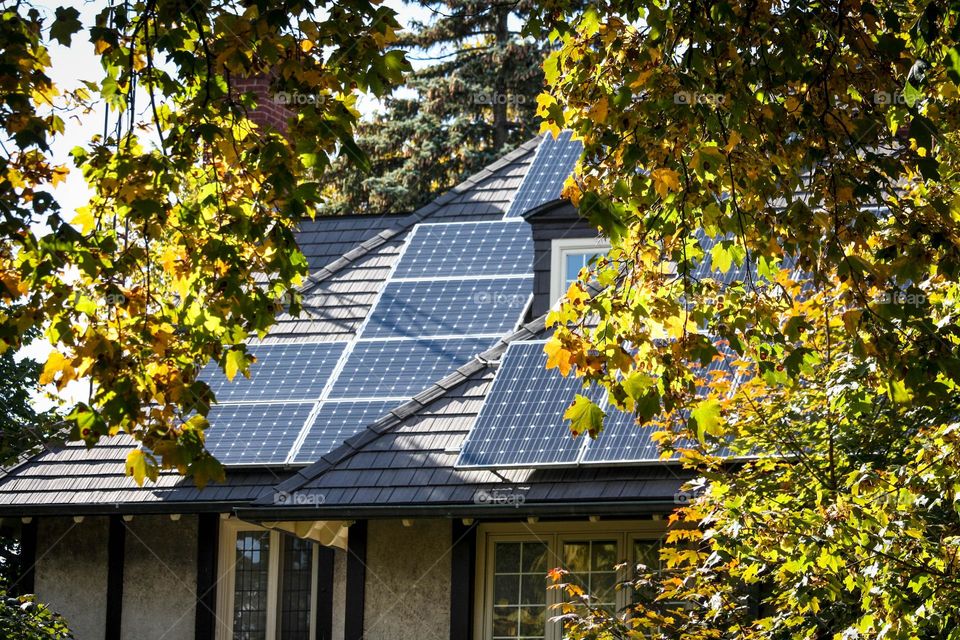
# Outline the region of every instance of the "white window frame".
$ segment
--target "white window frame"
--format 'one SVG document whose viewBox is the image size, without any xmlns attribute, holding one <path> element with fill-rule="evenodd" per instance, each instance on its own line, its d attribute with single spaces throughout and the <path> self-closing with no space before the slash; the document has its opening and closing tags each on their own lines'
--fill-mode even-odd
<svg viewBox="0 0 960 640">
<path fill-rule="evenodd" d="M 545 542 L 554 561 L 548 563 L 548 569 L 561 566 L 563 542 L 573 542 L 611 540 L 618 541 L 618 558 L 633 565 L 633 540 L 659 540 L 665 537 L 667 529 L 665 520 L 640 520 L 634 521 L 570 522 L 550 523 L 497 523 L 481 524 L 478 528 L 476 567 L 474 637 L 480 640 L 491 640 L 493 636 L 493 581 L 494 567 L 493 555 L 496 542 Z M 547 621 L 544 640 L 562 640 L 561 625 L 548 620 L 560 613 L 551 606 L 564 601 L 565 596 L 555 589 L 547 589 Z M 629 593 L 620 589 L 617 594 L 617 609 L 628 605 Z"/>
<path fill-rule="evenodd" d="M 607 254 L 611 248 L 608 242 L 601 236 L 590 238 L 570 238 L 552 239 L 551 244 L 551 281 L 550 290 L 551 304 L 556 303 L 566 291 L 565 283 L 568 278 L 565 272 L 567 256 L 572 254 L 595 253 Z M 573 277 L 577 274 L 569 274 Z"/>
<path fill-rule="evenodd" d="M 255 524 L 233 519 L 221 520 L 218 558 L 217 619 L 216 640 L 232 640 L 234 615 L 236 539 L 238 534 L 253 531 L 270 531 L 270 547 L 268 565 L 266 640 L 278 640 L 278 621 L 280 592 L 282 587 L 280 571 L 282 543 L 282 538 L 291 535 L 275 530 L 271 530 Z M 319 552 L 317 543 L 313 543 L 315 548 L 312 557 L 310 611 L 309 615 L 310 631 L 310 640 L 316 640 L 316 596 L 318 592 Z"/>
</svg>

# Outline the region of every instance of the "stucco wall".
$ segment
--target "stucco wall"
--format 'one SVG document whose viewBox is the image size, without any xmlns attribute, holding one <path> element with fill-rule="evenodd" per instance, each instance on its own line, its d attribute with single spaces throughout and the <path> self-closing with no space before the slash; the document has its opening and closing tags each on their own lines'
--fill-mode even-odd
<svg viewBox="0 0 960 640">
<path fill-rule="evenodd" d="M 70 518 L 39 518 L 37 534 L 37 558 L 35 574 L 35 589 L 40 599 L 64 616 L 78 640 L 99 639 L 104 637 L 106 608 L 108 519 L 88 517 L 81 523 L 76 523 Z"/>
<path fill-rule="evenodd" d="M 198 523 L 196 516 L 183 515 L 179 521 L 172 521 L 169 516 L 138 516 L 127 523 L 121 634 L 122 640 L 193 640 L 196 608 L 197 534 Z"/>
<path fill-rule="evenodd" d="M 388 520 L 370 520 L 369 525 L 367 547 L 367 569 L 365 579 L 364 640 L 443 640 L 449 637 L 451 561 L 450 553 L 452 532 L 450 520 L 415 520 L 412 527 L 404 527 L 400 521 Z"/>
</svg>

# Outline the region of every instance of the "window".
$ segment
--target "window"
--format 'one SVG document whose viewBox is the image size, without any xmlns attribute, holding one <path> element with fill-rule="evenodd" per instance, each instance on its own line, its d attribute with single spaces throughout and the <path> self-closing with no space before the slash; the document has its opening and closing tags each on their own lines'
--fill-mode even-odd
<svg viewBox="0 0 960 640">
<path fill-rule="evenodd" d="M 218 593 L 219 623 L 217 640 L 315 640 L 313 605 L 315 601 L 318 557 L 316 543 L 286 534 L 235 521 L 222 522 L 220 562 L 220 586 Z"/>
<path fill-rule="evenodd" d="M 580 586 L 595 599 L 594 604 L 615 611 L 627 606 L 630 595 L 615 587 L 626 576 L 616 568 L 623 562 L 647 562 L 658 553 L 659 539 L 664 534 L 664 522 L 652 521 L 588 523 L 484 524 L 478 529 L 477 614 L 475 637 L 482 640 L 560 640 L 562 636 L 560 625 L 549 620 L 559 613 L 550 606 L 566 599 L 566 595 L 548 587 L 547 570 L 563 566 L 569 573 L 566 579 Z"/>
<path fill-rule="evenodd" d="M 557 239 L 552 241 L 551 250 L 551 301 L 555 302 L 566 292 L 572 282 L 577 280 L 579 272 L 585 267 L 589 266 L 594 259 L 607 253 L 610 247 L 606 242 L 599 238 L 585 239 Z"/>
</svg>

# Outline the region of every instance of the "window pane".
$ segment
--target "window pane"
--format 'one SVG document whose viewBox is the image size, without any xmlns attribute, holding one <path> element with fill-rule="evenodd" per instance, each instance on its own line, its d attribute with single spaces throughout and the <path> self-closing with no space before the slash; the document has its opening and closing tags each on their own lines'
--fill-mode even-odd
<svg viewBox="0 0 960 640">
<path fill-rule="evenodd" d="M 544 637 L 546 613 L 546 585 L 547 545 L 539 542 L 507 542 L 494 545 L 493 606 L 493 637 L 498 640 L 535 639 Z"/>
<path fill-rule="evenodd" d="M 570 572 L 569 580 L 584 589 L 586 593 L 592 597 L 595 604 L 603 606 L 611 611 L 615 608 L 616 598 L 615 586 L 617 581 L 615 568 L 617 563 L 617 543 L 613 541 L 575 541 L 563 543 L 564 567 Z"/>
<path fill-rule="evenodd" d="M 280 640 L 310 640 L 310 617 L 313 588 L 313 563 L 314 543 L 290 536 L 285 536 L 282 550 L 283 560 L 281 565 L 282 575 L 282 588 L 280 596 L 281 609 L 279 618 L 280 630 Z"/>
<path fill-rule="evenodd" d="M 260 532 L 238 532 L 236 543 L 236 551 L 233 636 L 235 640 L 262 640 L 266 639 L 267 595 L 269 571 L 269 558 L 270 534 L 267 530 Z"/>
<path fill-rule="evenodd" d="M 564 271 L 563 275 L 564 289 L 567 289 L 572 282 L 576 281 L 579 273 L 581 269 L 589 265 L 592 260 L 604 254 L 602 251 L 584 251 L 582 252 L 568 252 L 564 254 L 564 260 L 563 265 Z"/>
</svg>

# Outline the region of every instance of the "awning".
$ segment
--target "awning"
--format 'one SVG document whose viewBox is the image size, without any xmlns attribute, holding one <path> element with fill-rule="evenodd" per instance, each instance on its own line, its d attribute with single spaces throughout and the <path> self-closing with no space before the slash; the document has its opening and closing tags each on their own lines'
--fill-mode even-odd
<svg viewBox="0 0 960 640">
<path fill-rule="evenodd" d="M 325 546 L 335 547 L 347 551 L 348 529 L 352 521 L 336 521 L 290 521 L 260 522 L 261 525 L 267 528 L 279 530 L 289 533 L 303 539 L 309 539 Z"/>
</svg>

